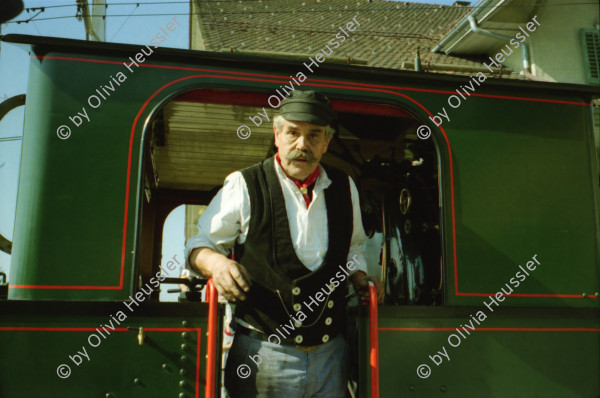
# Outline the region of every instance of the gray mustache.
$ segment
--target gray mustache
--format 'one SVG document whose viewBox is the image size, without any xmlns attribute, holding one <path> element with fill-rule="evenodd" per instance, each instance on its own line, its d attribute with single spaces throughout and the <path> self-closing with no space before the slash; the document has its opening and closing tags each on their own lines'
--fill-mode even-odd
<svg viewBox="0 0 600 398">
<path fill-rule="evenodd" d="M 285 157 L 287 159 L 286 160 L 290 161 L 298 159 L 302 159 L 306 160 L 310 162 L 314 162 L 316 160 L 314 156 L 313 156 L 311 152 L 304 152 L 296 149 L 292 151 Z"/>
</svg>

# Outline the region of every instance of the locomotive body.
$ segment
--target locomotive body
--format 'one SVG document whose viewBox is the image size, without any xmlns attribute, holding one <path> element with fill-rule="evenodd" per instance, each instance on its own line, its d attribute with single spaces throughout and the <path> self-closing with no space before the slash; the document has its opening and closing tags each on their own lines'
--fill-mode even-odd
<svg viewBox="0 0 600 398">
<path fill-rule="evenodd" d="M 386 302 L 377 309 L 378 362 L 370 345 L 369 308 L 361 305 L 355 313 L 357 357 L 358 396 L 369 397 L 378 376 L 379 396 L 524 397 L 597 397 L 600 393 L 600 245 L 598 167 L 594 150 L 591 102 L 595 90 L 588 86 L 506 80 L 477 74 L 473 78 L 322 63 L 311 75 L 302 62 L 252 56 L 144 47 L 144 61 L 137 58 L 140 47 L 8 34 L 2 41 L 23 46 L 31 55 L 16 220 L 7 300 L 0 300 L 0 396 L 8 397 L 120 397 L 210 396 L 220 392 L 220 375 L 206 370 L 219 369 L 223 306 L 218 307 L 212 342 L 208 342 L 209 304 L 202 302 L 159 302 L 159 292 L 168 262 L 161 258 L 164 219 L 179 205 L 207 205 L 228 174 L 272 155 L 272 116 L 283 87 L 320 90 L 330 98 L 339 118 L 338 133 L 323 161 L 350 173 L 360 190 L 369 270 L 385 280 Z M 478 88 L 469 95 L 459 88 L 470 82 Z"/>
</svg>

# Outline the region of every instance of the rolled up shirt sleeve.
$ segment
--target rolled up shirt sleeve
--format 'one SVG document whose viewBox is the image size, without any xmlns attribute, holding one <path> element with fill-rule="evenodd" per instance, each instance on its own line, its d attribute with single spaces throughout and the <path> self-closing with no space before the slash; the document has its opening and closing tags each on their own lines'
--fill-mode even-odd
<svg viewBox="0 0 600 398">
<path fill-rule="evenodd" d="M 198 222 L 198 234 L 190 238 L 187 242 L 185 248 L 186 265 L 191 269 L 196 270 L 189 262 L 189 256 L 194 249 L 201 247 L 207 247 L 228 257 L 236 241 L 240 244 L 244 243 L 247 235 L 250 216 L 250 201 L 247 186 L 240 171 L 231 174 L 226 178 L 223 186 L 212 200 L 201 216 Z"/>
<path fill-rule="evenodd" d="M 352 273 L 352 274 L 359 270 L 361 270 L 368 274 L 366 259 L 364 253 L 364 245 L 367 239 L 362 222 L 359 194 L 353 179 L 349 176 L 353 214 L 353 229 L 348 257 L 347 261 L 351 261 L 355 256 L 358 261 L 356 268 Z"/>
</svg>

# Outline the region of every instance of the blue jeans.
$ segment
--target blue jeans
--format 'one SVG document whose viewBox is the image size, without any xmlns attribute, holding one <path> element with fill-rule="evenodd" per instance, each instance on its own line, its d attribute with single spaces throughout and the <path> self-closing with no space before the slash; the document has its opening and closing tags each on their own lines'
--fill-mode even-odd
<svg viewBox="0 0 600 398">
<path fill-rule="evenodd" d="M 313 351 L 306 353 L 290 346 L 271 343 L 240 334 L 236 334 L 227 361 L 225 373 L 225 386 L 231 398 L 348 398 L 347 386 L 350 359 L 348 345 L 341 334 Z"/>
</svg>

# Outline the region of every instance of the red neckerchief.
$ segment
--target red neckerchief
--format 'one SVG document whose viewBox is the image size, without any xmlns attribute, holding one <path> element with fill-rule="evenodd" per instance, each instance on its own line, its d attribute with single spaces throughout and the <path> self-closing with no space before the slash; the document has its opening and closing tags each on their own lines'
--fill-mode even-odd
<svg viewBox="0 0 600 398">
<path fill-rule="evenodd" d="M 299 189 L 302 194 L 306 204 L 307 208 L 309 207 L 311 200 L 311 196 L 308 195 L 308 189 L 315 181 L 319 174 L 319 170 L 318 166 L 310 176 L 301 183 L 295 180 L 291 179 Z M 281 165 L 281 161 L 278 153 L 276 157 L 277 162 Z"/>
</svg>

